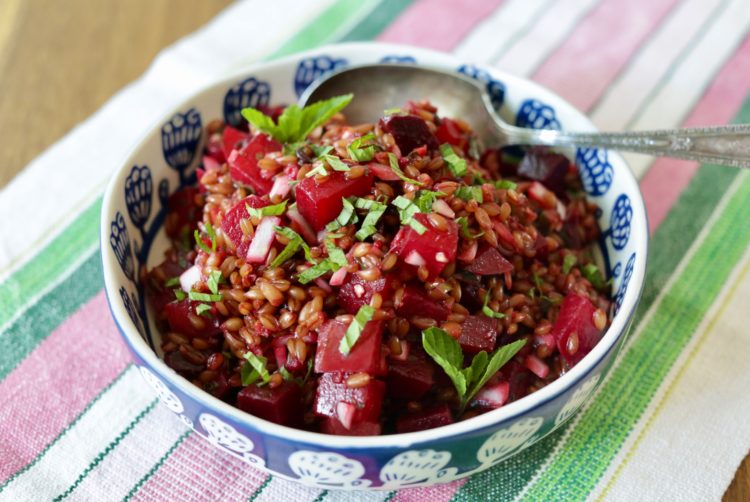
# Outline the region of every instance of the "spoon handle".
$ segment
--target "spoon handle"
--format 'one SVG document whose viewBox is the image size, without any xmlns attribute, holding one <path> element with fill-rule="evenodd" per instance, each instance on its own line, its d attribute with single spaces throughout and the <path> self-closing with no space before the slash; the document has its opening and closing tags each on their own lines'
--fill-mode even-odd
<svg viewBox="0 0 750 502">
<path fill-rule="evenodd" d="M 560 146 L 594 147 L 664 156 L 741 168 L 750 168 L 750 123 L 726 126 L 689 128 L 668 130 L 638 131 L 618 133 L 578 133 L 550 130 L 533 130 L 513 127 L 507 136 L 510 144 L 526 144 Z"/>
</svg>

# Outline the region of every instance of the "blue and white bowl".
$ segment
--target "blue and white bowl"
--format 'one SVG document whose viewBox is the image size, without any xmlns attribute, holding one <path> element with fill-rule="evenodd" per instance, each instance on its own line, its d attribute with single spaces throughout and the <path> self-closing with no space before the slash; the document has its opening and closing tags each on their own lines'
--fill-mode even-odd
<svg viewBox="0 0 750 502">
<path fill-rule="evenodd" d="M 593 123 L 561 98 L 531 82 L 485 66 L 469 64 L 445 54 L 404 46 L 373 43 L 353 43 L 326 47 L 249 68 L 204 89 L 180 105 L 147 133 L 117 172 L 106 190 L 101 217 L 102 258 L 107 297 L 115 320 L 145 380 L 155 390 L 165 405 L 213 444 L 274 475 L 325 489 L 391 489 L 447 482 L 485 470 L 540 440 L 570 418 L 593 394 L 606 375 L 624 341 L 641 293 L 646 266 L 648 233 L 645 209 L 637 183 L 621 156 L 604 150 L 581 149 L 570 153 L 580 167 L 583 184 L 590 199 L 600 206 L 599 222 L 603 231 L 600 247 L 607 276 L 613 278 L 616 315 L 604 338 L 579 364 L 552 384 L 518 401 L 466 421 L 427 431 L 374 437 L 343 437 L 313 433 L 285 427 L 251 416 L 202 391 L 167 367 L 160 357 L 161 336 L 154 326 L 139 279 L 139 270 L 159 264 L 168 242 L 162 230 L 168 196 L 195 179 L 195 169 L 204 140 L 201 126 L 218 116 L 235 125 L 242 107 L 293 102 L 314 79 L 328 71 L 346 65 L 386 61 L 423 64 L 462 72 L 484 83 L 501 115 L 512 123 L 528 127 L 594 131 Z"/>
</svg>

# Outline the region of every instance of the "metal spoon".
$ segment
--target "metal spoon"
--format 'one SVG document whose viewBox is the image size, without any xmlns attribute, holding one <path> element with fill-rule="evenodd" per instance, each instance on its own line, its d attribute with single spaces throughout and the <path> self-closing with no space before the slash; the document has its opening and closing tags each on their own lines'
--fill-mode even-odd
<svg viewBox="0 0 750 502">
<path fill-rule="evenodd" d="M 499 147 L 513 145 L 530 145 L 596 147 L 684 159 L 736 167 L 750 168 L 750 124 L 724 126 L 612 133 L 579 133 L 547 129 L 537 130 L 513 126 L 507 123 L 496 113 L 484 88 L 480 83 L 461 74 L 416 65 L 375 64 L 349 67 L 323 75 L 309 86 L 300 98 L 300 105 L 352 92 L 355 96 L 346 110 L 347 117 L 353 123 L 376 120 L 386 109 L 402 105 L 410 99 L 427 99 L 446 116 L 460 117 L 471 124 L 485 147 Z"/>
</svg>

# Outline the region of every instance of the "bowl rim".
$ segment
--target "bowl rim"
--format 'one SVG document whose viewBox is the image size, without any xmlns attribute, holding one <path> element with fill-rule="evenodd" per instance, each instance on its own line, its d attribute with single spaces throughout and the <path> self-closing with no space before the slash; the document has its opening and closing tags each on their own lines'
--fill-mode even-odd
<svg viewBox="0 0 750 502">
<path fill-rule="evenodd" d="M 550 401 L 579 383 L 594 369 L 625 334 L 642 294 L 647 263 L 649 237 L 646 209 L 638 183 L 625 160 L 617 152 L 608 152 L 624 165 L 618 184 L 628 186 L 626 192 L 638 196 L 630 198 L 636 214 L 644 215 L 641 225 L 633 225 L 632 238 L 636 238 L 636 253 L 643 258 L 637 260 L 617 316 L 594 349 L 570 370 L 548 385 L 514 402 L 464 421 L 423 431 L 375 436 L 340 436 L 302 430 L 270 422 L 245 412 L 199 389 L 166 365 L 141 337 L 122 305 L 110 298 L 120 298 L 115 293 L 119 282 L 111 250 L 104 243 L 110 225 L 115 203 L 115 190 L 121 177 L 133 163 L 143 146 L 151 136 L 158 133 L 161 123 L 175 113 L 193 102 L 197 97 L 214 91 L 218 88 L 227 88 L 256 71 L 269 71 L 290 65 L 304 57 L 323 54 L 334 56 L 350 55 L 359 51 L 379 52 L 380 57 L 393 53 L 403 53 L 440 61 L 429 65 L 445 69 L 454 69 L 463 64 L 474 64 L 479 68 L 486 69 L 505 83 L 513 83 L 509 87 L 523 86 L 536 95 L 552 100 L 556 109 L 564 108 L 578 116 L 583 126 L 580 130 L 597 130 L 589 118 L 557 94 L 528 79 L 503 72 L 484 63 L 463 60 L 451 54 L 407 45 L 375 42 L 349 42 L 321 46 L 278 59 L 252 64 L 227 74 L 204 85 L 170 108 L 170 112 L 151 124 L 135 143 L 113 174 L 105 190 L 100 215 L 100 251 L 106 296 L 113 319 L 126 342 L 153 372 L 209 410 L 216 411 L 249 428 L 256 433 L 307 444 L 323 449 L 355 450 L 364 449 L 385 449 L 409 447 L 415 444 L 449 439 L 486 429 L 525 415 Z"/>
</svg>

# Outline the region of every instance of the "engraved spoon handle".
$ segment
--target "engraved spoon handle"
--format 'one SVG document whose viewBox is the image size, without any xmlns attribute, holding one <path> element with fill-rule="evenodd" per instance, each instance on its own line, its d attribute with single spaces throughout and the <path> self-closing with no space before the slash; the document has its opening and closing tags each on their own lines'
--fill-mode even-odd
<svg viewBox="0 0 750 502">
<path fill-rule="evenodd" d="M 507 144 L 594 147 L 664 156 L 741 168 L 750 168 L 750 124 L 649 131 L 638 131 L 618 133 L 575 133 L 553 130 L 533 130 L 497 123 L 498 127 Z"/>
</svg>

